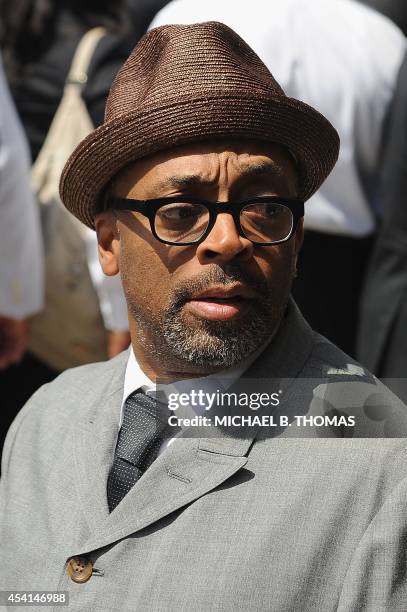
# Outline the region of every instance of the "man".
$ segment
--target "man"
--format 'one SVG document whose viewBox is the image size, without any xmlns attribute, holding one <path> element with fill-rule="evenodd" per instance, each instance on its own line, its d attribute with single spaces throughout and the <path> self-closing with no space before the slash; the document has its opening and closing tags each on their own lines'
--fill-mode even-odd
<svg viewBox="0 0 407 612">
<path fill-rule="evenodd" d="M 406 112 L 407 96 L 407 55 L 401 69 L 390 121 L 389 135 L 383 161 L 382 176 L 382 195 L 385 206 L 383 222 L 373 255 L 361 305 L 361 322 L 359 334 L 359 357 L 377 375 L 386 379 L 387 383 L 405 402 L 407 398 L 407 345 L 405 332 L 407 321 L 407 280 L 406 267 L 407 245 L 407 212 L 404 202 L 407 184 L 407 116 Z"/>
<path fill-rule="evenodd" d="M 299 259 L 298 276 L 293 285 L 293 295 L 310 325 L 354 358 L 359 297 L 381 207 L 377 192 L 383 125 L 395 88 L 398 72 L 406 50 L 406 42 L 403 33 L 385 17 L 352 0 L 254 0 L 250 2 L 236 0 L 231 11 L 229 0 L 208 0 L 201 2 L 186 0 L 172 0 L 153 20 L 152 27 L 173 23 L 195 23 L 200 21 L 215 20 L 226 23 L 245 39 L 269 68 L 289 96 L 298 97 L 320 111 L 335 125 L 341 140 L 341 148 L 337 165 L 327 180 L 313 197 L 306 216 L 304 244 Z M 321 289 L 321 273 L 326 279 Z"/>
<path fill-rule="evenodd" d="M 407 216 L 404 204 L 407 176 L 406 172 L 407 156 L 406 136 L 407 128 L 406 104 L 407 98 L 407 54 L 400 69 L 391 112 L 388 123 L 388 131 L 384 150 L 380 176 L 381 180 L 381 197 L 383 204 L 383 219 L 375 246 L 370 259 L 368 271 L 360 305 L 360 323 L 358 333 L 357 357 L 373 372 L 385 380 L 387 385 L 405 402 L 407 398 L 406 376 L 407 372 L 407 348 L 405 330 L 407 319 L 407 277 L 405 268 L 407 241 Z M 405 3 L 400 0 L 364 0 L 366 4 L 376 9 L 394 21 L 407 34 L 407 8 Z"/>
<path fill-rule="evenodd" d="M 41 243 L 41 235 L 38 216 L 30 186 L 30 178 L 29 171 L 30 165 L 28 147 L 9 92 L 1 63 L 0 64 L 0 87 L 1 105 L 0 128 L 1 132 L 0 151 L 0 370 L 20 361 L 26 349 L 28 327 L 26 318 L 39 311 L 43 305 L 43 255 Z"/>
<path fill-rule="evenodd" d="M 39 217 L 34 198 L 30 188 L 30 158 L 27 143 L 9 91 L 0 59 L 0 260 L 0 385 L 2 417 L 0 429 L 0 448 L 1 450 L 6 433 L 16 413 L 11 405 L 5 405 L 6 371 L 16 371 L 15 365 L 21 361 L 27 349 L 29 325 L 29 318 L 42 309 L 44 300 L 44 261 Z"/>
<path fill-rule="evenodd" d="M 165 26 L 151 31 L 141 40 L 117 76 L 109 97 L 105 123 L 80 144 L 66 165 L 61 182 L 61 196 L 68 209 L 89 226 L 96 227 L 103 271 L 110 276 L 120 271 L 128 305 L 132 349 L 107 362 L 70 370 L 37 392 L 12 424 L 5 446 L 1 487 L 0 545 L 5 561 L 0 568 L 1 588 L 58 591 L 57 597 L 69 597 L 69 610 L 333 610 L 405 610 L 404 554 L 406 451 L 406 411 L 381 384 L 322 337 L 313 333 L 288 295 L 302 239 L 303 202 L 317 190 L 336 162 L 339 142 L 334 128 L 321 114 L 298 100 L 287 98 L 265 66 L 241 38 L 223 24 L 212 22 L 188 26 Z M 200 421 L 197 426 L 180 417 L 182 408 Z M 165 414 L 163 396 L 167 398 L 171 418 Z M 369 440 L 381 436 L 397 439 Z"/>
</svg>

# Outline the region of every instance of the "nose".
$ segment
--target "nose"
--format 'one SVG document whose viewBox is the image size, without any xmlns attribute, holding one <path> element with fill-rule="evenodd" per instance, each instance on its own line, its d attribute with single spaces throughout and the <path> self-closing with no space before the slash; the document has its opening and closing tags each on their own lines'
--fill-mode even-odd
<svg viewBox="0 0 407 612">
<path fill-rule="evenodd" d="M 241 261 L 249 260 L 253 256 L 254 244 L 248 239 L 239 235 L 232 215 L 228 213 L 219 213 L 214 226 L 204 241 L 197 246 L 196 254 L 201 264 L 212 263 L 224 264 L 234 259 Z"/>
</svg>

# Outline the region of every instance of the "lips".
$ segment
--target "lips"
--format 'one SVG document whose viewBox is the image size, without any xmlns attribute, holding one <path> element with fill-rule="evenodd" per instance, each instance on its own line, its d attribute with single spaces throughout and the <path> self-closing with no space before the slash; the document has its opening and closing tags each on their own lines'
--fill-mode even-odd
<svg viewBox="0 0 407 612">
<path fill-rule="evenodd" d="M 224 286 L 210 287 L 200 292 L 195 293 L 186 304 L 186 308 L 196 316 L 205 319 L 221 321 L 225 321 L 243 316 L 251 307 L 256 295 L 251 289 L 240 284 L 229 286 Z"/>
<path fill-rule="evenodd" d="M 210 287 L 200 292 L 194 293 L 190 300 L 203 300 L 214 299 L 229 300 L 237 298 L 248 299 L 253 299 L 257 296 L 251 289 L 241 284 L 236 284 L 228 286 L 216 286 Z"/>
</svg>

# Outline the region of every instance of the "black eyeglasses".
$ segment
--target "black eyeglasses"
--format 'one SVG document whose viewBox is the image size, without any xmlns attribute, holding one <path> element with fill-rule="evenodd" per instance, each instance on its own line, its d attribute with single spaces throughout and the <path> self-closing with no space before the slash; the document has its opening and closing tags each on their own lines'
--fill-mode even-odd
<svg viewBox="0 0 407 612">
<path fill-rule="evenodd" d="M 304 202 L 300 200 L 270 196 L 255 197 L 249 200 L 235 203 L 229 202 L 212 202 L 188 196 L 179 196 L 145 200 L 138 200 L 108 196 L 105 200 L 105 209 L 110 209 L 130 211 L 137 211 L 149 219 L 151 230 L 156 239 L 165 244 L 185 246 L 197 244 L 205 240 L 216 222 L 216 218 L 219 213 L 227 213 L 232 215 L 238 231 L 241 236 L 247 238 L 257 245 L 269 245 L 281 243 L 289 240 L 294 233 L 299 220 L 304 214 Z"/>
</svg>

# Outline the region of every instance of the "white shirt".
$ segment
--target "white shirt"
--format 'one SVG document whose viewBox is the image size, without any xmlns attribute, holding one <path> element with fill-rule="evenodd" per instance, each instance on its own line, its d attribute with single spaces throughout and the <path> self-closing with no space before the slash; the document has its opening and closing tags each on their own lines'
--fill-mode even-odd
<svg viewBox="0 0 407 612">
<path fill-rule="evenodd" d="M 86 240 L 87 260 L 90 276 L 98 298 L 100 309 L 106 329 L 112 331 L 124 331 L 129 329 L 127 306 L 122 286 L 120 274 L 113 276 L 108 276 L 104 274 L 99 261 L 98 252 L 98 245 L 96 232 L 86 227 Z"/>
<path fill-rule="evenodd" d="M 214 391 L 220 387 L 225 390 L 231 386 L 235 381 L 239 379 L 242 375 L 259 356 L 271 342 L 278 330 L 278 326 L 267 340 L 255 351 L 237 365 L 232 367 L 201 378 L 195 378 L 176 382 L 170 385 L 166 385 L 166 389 L 160 384 L 160 390 L 164 391 L 166 397 L 175 390 L 185 392 L 193 388 L 197 389 L 202 387 L 206 390 L 211 389 Z M 144 373 L 136 358 L 132 347 L 130 347 L 130 352 L 126 368 L 122 401 L 119 424 L 119 431 L 121 426 L 123 418 L 123 410 L 125 402 L 129 395 L 140 388 L 145 393 L 151 396 L 155 396 L 157 388 L 155 383 Z M 177 436 L 164 440 L 160 448 L 159 455 L 175 440 Z M 188 410 L 193 410 L 197 415 L 202 411 L 200 407 L 192 407 Z M 186 410 L 183 415 L 193 416 Z"/>
<path fill-rule="evenodd" d="M 39 311 L 43 307 L 44 293 L 44 260 L 38 208 L 30 186 L 30 159 L 28 145 L 7 86 L 2 64 L 0 59 L 0 316 L 22 319 Z"/>
<path fill-rule="evenodd" d="M 322 187 L 309 201 L 306 208 L 305 226 L 316 231 L 353 236 L 367 236 L 374 228 L 375 189 L 378 169 L 383 120 L 394 92 L 398 72 L 406 50 L 406 41 L 401 31 L 386 17 L 352 0 L 206 0 L 202 2 L 187 0 L 174 0 L 156 15 L 149 28 L 170 23 L 193 23 L 211 20 L 223 22 L 236 31 L 257 53 L 289 96 L 298 98 L 313 106 L 329 119 L 338 131 L 341 139 L 341 149 L 337 165 Z M 369 184 L 374 195 L 368 196 Z"/>
</svg>

